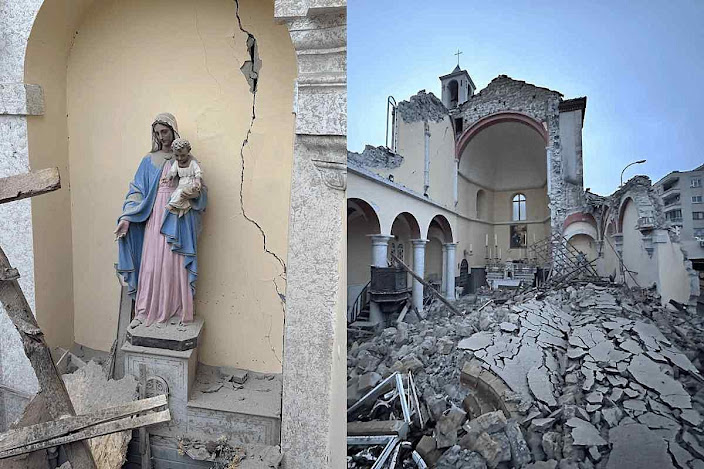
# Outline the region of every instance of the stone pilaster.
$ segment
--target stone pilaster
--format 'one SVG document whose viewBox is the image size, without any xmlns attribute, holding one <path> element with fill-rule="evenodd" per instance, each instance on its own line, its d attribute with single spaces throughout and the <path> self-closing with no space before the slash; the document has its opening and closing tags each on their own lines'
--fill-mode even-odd
<svg viewBox="0 0 704 469">
<path fill-rule="evenodd" d="M 283 365 L 282 444 L 284 468 L 344 467 L 346 452 L 346 341 L 344 256 L 346 239 L 344 231 L 346 171 L 346 3 L 338 0 L 275 0 L 275 18 L 286 23 L 297 55 L 298 66 L 297 89 L 294 105 L 296 116 L 294 154 L 292 173 Z"/>
<path fill-rule="evenodd" d="M 455 264 L 457 243 L 447 243 L 443 245 L 443 251 L 445 254 L 446 261 L 444 275 L 445 280 L 444 283 L 446 287 L 446 291 L 445 295 L 448 300 L 455 300 Z"/>
</svg>

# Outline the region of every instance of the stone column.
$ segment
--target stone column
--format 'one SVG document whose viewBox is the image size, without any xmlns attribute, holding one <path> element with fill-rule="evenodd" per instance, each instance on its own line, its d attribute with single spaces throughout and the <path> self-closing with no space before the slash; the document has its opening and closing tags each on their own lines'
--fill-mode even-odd
<svg viewBox="0 0 704 469">
<path fill-rule="evenodd" d="M 449 300 L 454 300 L 456 296 L 455 293 L 455 256 L 457 243 L 447 243 L 443 245 L 443 252 L 446 253 L 444 257 L 446 260 L 446 268 L 444 272 L 444 276 L 446 279 L 445 286 L 446 284 L 446 292 L 445 297 Z"/>
<path fill-rule="evenodd" d="M 373 234 L 375 235 L 369 235 L 372 241 L 372 266 L 377 267 L 388 267 L 388 249 L 389 241 L 394 237 L 389 235 Z"/>
<path fill-rule="evenodd" d="M 410 241 L 412 241 L 413 249 L 413 261 L 414 271 L 419 277 L 424 278 L 425 245 L 429 240 L 421 239 L 415 239 Z M 423 311 L 423 286 L 419 281 L 414 278 L 412 285 L 412 303 L 419 313 Z"/>
<path fill-rule="evenodd" d="M 447 278 L 447 244 L 442 243 L 442 258 L 441 281 L 441 294 L 445 297 L 447 297 L 447 283 L 448 285 Z"/>
<path fill-rule="evenodd" d="M 346 121 L 346 2 L 342 0 L 275 0 L 274 11 L 275 19 L 286 24 L 296 53 L 298 69 L 293 107 L 296 117 L 291 186 L 283 363 L 283 386 L 281 428 L 281 444 L 284 457 L 282 464 L 285 469 L 320 467 L 344 467 L 346 455 L 346 316 L 345 259 Z"/>
</svg>

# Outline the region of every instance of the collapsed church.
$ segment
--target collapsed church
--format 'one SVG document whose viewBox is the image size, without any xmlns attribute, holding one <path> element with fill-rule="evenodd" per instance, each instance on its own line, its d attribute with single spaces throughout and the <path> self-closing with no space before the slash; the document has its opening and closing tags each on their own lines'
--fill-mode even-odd
<svg viewBox="0 0 704 469">
<path fill-rule="evenodd" d="M 367 146 L 362 153 L 348 152 L 348 322 L 378 323 L 407 299 L 421 312 L 428 288 L 387 261 L 395 255 L 447 299 L 476 291 L 480 286 L 505 287 L 530 286 L 551 273 L 543 271 L 564 258 L 563 271 L 586 270 L 592 276 L 643 287 L 656 287 L 664 304 L 672 300 L 695 308 L 700 282 L 675 234 L 668 228 L 657 195 L 641 177 L 634 178 L 608 198 L 584 190 L 582 132 L 588 98 L 565 99 L 561 93 L 500 75 L 478 93 L 469 73 L 458 66 L 449 74 L 441 76 L 441 98 L 423 91 L 398 104 L 389 96 L 386 147 Z"/>
</svg>

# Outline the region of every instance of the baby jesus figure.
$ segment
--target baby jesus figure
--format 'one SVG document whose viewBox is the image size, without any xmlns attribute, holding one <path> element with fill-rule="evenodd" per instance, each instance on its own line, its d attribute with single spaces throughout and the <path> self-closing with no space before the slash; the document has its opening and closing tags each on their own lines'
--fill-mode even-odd
<svg viewBox="0 0 704 469">
<path fill-rule="evenodd" d="M 174 190 L 166 207 L 171 212 L 181 217 L 191 209 L 191 199 L 197 198 L 200 193 L 202 186 L 202 171 L 195 159 L 191 154 L 191 145 L 188 140 L 181 138 L 176 138 L 171 145 L 175 160 L 172 165 L 166 176 L 162 179 L 162 183 L 169 182 L 178 176 L 179 182 L 177 188 Z"/>
</svg>

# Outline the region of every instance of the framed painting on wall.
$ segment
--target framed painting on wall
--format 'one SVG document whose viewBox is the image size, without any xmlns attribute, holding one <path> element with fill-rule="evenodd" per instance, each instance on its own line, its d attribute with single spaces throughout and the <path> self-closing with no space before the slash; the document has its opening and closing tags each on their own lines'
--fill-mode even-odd
<svg viewBox="0 0 704 469">
<path fill-rule="evenodd" d="M 513 249 L 525 248 L 527 245 L 527 224 L 514 224 L 510 226 L 510 248 Z"/>
</svg>

